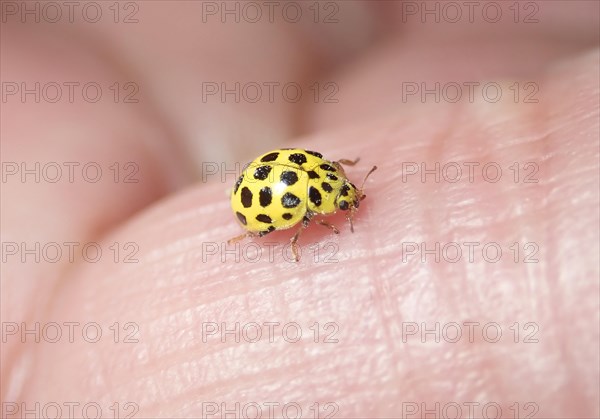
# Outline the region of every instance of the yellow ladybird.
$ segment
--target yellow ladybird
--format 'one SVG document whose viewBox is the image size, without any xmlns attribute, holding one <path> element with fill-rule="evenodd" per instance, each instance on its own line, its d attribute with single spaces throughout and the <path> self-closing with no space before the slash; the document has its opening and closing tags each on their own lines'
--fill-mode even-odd
<svg viewBox="0 0 600 419">
<path fill-rule="evenodd" d="M 278 149 L 262 155 L 246 166 L 234 187 L 231 196 L 232 209 L 241 225 L 247 230 L 244 234 L 229 240 L 230 244 L 247 237 L 261 237 L 273 231 L 288 229 L 299 223 L 300 227 L 291 240 L 291 248 L 295 260 L 299 261 L 297 241 L 302 230 L 307 227 L 311 219 L 317 214 L 326 215 L 333 214 L 339 209 L 347 212 L 347 218 L 353 231 L 353 217 L 359 206 L 359 202 L 366 197 L 363 192 L 364 181 L 378 167 L 374 166 L 367 174 L 360 189 L 347 179 L 342 165 L 352 166 L 358 162 L 344 159 L 333 161 L 324 160 L 321 153 L 302 149 Z M 332 229 L 337 235 L 340 231 L 334 226 L 322 220 L 317 220 L 318 223 Z"/>
</svg>

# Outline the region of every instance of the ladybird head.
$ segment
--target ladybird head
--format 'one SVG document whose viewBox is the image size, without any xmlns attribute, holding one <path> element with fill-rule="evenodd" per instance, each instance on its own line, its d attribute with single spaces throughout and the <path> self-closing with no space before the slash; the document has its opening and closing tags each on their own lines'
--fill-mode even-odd
<svg viewBox="0 0 600 419">
<path fill-rule="evenodd" d="M 364 178 L 360 188 L 357 188 L 354 184 L 347 180 L 345 181 L 340 189 L 335 202 L 336 207 L 344 211 L 348 211 L 347 217 L 350 222 L 352 232 L 353 228 L 352 220 L 354 212 L 357 210 L 361 201 L 366 198 L 364 192 L 364 183 L 370 174 L 378 168 L 374 165 L 373 168 L 368 172 Z"/>
</svg>

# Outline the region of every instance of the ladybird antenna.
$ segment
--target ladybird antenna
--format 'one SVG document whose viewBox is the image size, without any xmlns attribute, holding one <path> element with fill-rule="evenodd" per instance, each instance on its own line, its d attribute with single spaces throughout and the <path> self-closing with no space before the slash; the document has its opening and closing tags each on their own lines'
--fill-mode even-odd
<svg viewBox="0 0 600 419">
<path fill-rule="evenodd" d="M 367 179 L 377 168 L 377 166 L 373 166 L 370 171 L 366 174 L 362 182 L 360 189 L 360 191 L 362 191 L 364 187 L 364 185 Z"/>
</svg>

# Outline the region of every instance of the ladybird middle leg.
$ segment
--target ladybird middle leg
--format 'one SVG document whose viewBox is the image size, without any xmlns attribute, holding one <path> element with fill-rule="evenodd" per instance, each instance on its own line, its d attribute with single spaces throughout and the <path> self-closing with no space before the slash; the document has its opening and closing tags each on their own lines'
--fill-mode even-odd
<svg viewBox="0 0 600 419">
<path fill-rule="evenodd" d="M 302 223 L 300 227 L 295 234 L 290 240 L 291 251 L 295 261 L 298 262 L 300 258 L 298 250 L 299 247 L 297 243 L 301 233 L 309 224 L 313 215 L 313 214 L 308 213 L 303 217 Z"/>
<path fill-rule="evenodd" d="M 339 234 L 339 230 L 332 224 L 331 224 L 324 220 L 317 220 L 316 222 L 321 225 L 326 227 L 332 230 L 335 234 Z"/>
</svg>

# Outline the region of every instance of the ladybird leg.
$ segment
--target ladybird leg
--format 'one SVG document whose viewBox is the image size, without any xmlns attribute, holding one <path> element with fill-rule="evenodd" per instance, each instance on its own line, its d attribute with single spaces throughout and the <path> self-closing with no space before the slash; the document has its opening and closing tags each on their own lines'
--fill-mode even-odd
<svg viewBox="0 0 600 419">
<path fill-rule="evenodd" d="M 298 249 L 299 247 L 297 243 L 300 235 L 303 230 L 308 226 L 312 216 L 312 214 L 308 214 L 303 217 L 302 224 L 290 241 L 291 249 L 294 259 L 297 263 L 300 259 Z"/>
<path fill-rule="evenodd" d="M 346 217 L 350 224 L 350 229 L 353 234 L 354 232 L 353 224 L 353 220 L 356 210 L 356 209 L 353 205 L 348 212 Z"/>
<path fill-rule="evenodd" d="M 297 242 L 301 232 L 305 227 L 302 225 L 295 234 L 290 241 L 291 249 L 294 259 L 297 263 L 300 259 L 298 252 L 298 246 Z"/>
<path fill-rule="evenodd" d="M 332 230 L 335 234 L 339 234 L 339 230 L 333 225 L 323 220 L 317 220 L 316 222 L 321 225 L 326 227 Z"/>
<path fill-rule="evenodd" d="M 245 233 L 240 235 L 232 238 L 227 241 L 227 244 L 230 245 L 238 242 L 242 240 L 247 237 L 254 237 L 255 235 L 255 234 L 251 232 L 247 232 Z"/>
<path fill-rule="evenodd" d="M 360 159 L 360 157 L 359 157 L 354 160 L 344 159 L 342 159 L 338 160 L 338 163 L 348 166 L 353 166 L 357 164 Z"/>
</svg>

